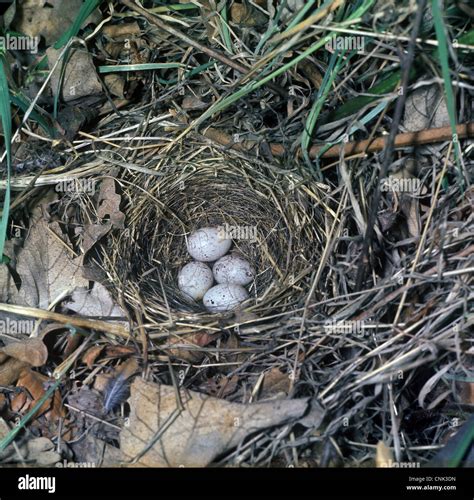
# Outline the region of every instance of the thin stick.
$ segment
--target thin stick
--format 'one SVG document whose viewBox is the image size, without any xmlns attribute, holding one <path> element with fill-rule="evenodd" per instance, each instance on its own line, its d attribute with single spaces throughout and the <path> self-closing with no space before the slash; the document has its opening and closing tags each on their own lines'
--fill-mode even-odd
<svg viewBox="0 0 474 500">
<path fill-rule="evenodd" d="M 452 140 L 452 131 L 450 126 L 435 128 L 415 132 L 403 133 L 396 135 L 393 147 L 397 148 L 442 142 Z M 343 148 L 345 157 L 352 155 L 361 154 L 378 151 L 385 149 L 387 141 L 387 136 L 381 136 L 377 138 L 347 143 L 342 145 L 335 145 L 320 155 L 323 158 L 339 158 Z M 202 135 L 222 145 L 237 150 L 249 152 L 258 144 L 254 141 L 245 141 L 234 143 L 231 136 L 220 130 L 211 127 L 202 132 Z M 456 125 L 456 132 L 459 139 L 463 138 L 474 137 L 474 122 Z M 283 144 L 271 143 L 269 145 L 273 156 L 284 156 L 288 151 Z M 316 158 L 325 145 L 316 145 L 310 148 L 310 158 Z M 297 156 L 301 156 L 301 151 L 297 150 Z"/>
<path fill-rule="evenodd" d="M 126 328 L 121 325 L 115 325 L 105 321 L 85 319 L 81 317 L 65 315 L 41 309 L 29 307 L 25 307 L 2 303 L 0 303 L 0 311 L 8 312 L 28 317 L 33 317 L 42 319 L 55 321 L 62 324 L 70 324 L 81 328 L 98 330 L 128 339 L 130 336 Z"/>
</svg>

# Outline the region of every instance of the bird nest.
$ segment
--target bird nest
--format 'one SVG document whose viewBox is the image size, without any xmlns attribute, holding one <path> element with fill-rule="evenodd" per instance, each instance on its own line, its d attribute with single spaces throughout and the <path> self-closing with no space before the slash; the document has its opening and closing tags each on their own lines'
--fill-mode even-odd
<svg viewBox="0 0 474 500">
<path fill-rule="evenodd" d="M 250 297 L 238 310 L 238 317 L 257 318 L 260 322 L 266 317 L 289 312 L 302 305 L 311 287 L 311 275 L 317 266 L 323 246 L 324 193 L 319 183 L 294 171 L 288 172 L 255 160 L 243 159 L 206 145 L 196 146 L 195 142 L 188 147 L 184 145 L 177 147 L 156 164 L 154 172 L 124 175 L 122 199 L 127 202 L 124 210 L 128 229 L 113 233 L 102 250 L 104 266 L 116 289 L 121 291 L 125 303 L 131 310 L 140 312 L 146 318 L 147 328 L 163 330 L 184 322 L 196 328 L 215 328 L 219 320 L 235 318 L 234 312 L 210 314 L 200 302 L 191 302 L 178 288 L 178 271 L 191 260 L 186 247 L 187 236 L 195 229 L 212 226 L 217 227 L 233 240 L 233 249 L 247 259 L 256 270 L 256 277 L 249 287 Z"/>
<path fill-rule="evenodd" d="M 333 439 L 344 446 L 344 458 L 330 451 L 317 461 L 320 466 L 372 461 L 363 443 L 378 443 L 387 432 L 380 427 L 396 417 L 388 398 L 400 402 L 400 432 L 416 453 L 414 461 L 425 464 L 432 456 L 432 447 L 441 443 L 451 417 L 464 418 L 466 409 L 462 381 L 471 374 L 473 345 L 467 333 L 465 305 L 472 288 L 467 274 L 472 245 L 461 230 L 469 224 L 471 203 L 454 181 L 445 193 L 434 188 L 443 176 L 430 174 L 429 163 L 420 171 L 427 188 L 423 197 L 400 197 L 395 193 L 383 193 L 379 216 L 380 231 L 374 244 L 374 257 L 368 260 L 362 288 L 357 290 L 357 274 L 361 259 L 360 207 L 369 210 L 364 193 L 359 193 L 359 177 L 350 184 L 360 198 L 351 200 L 358 210 L 352 210 L 347 197 L 327 179 L 327 184 L 320 184 L 294 162 L 289 169 L 208 144 L 193 136 L 160 155 L 158 160 L 141 162 L 125 151 L 123 157 L 133 166 L 116 175 L 126 229 L 115 229 L 102 240 L 95 257 L 105 271 L 117 302 L 126 307 L 151 356 L 153 377 L 170 385 L 169 361 L 186 377 L 186 387 L 233 401 L 259 400 L 284 394 L 296 397 L 309 396 L 322 405 L 325 417 L 319 440 L 329 446 Z M 190 260 L 185 239 L 195 229 L 207 226 L 223 226 L 236 231 L 233 245 L 256 269 L 256 279 L 250 286 L 250 297 L 238 311 L 210 314 L 201 303 L 190 304 L 178 287 L 178 271 Z M 249 465 L 271 464 L 279 449 L 283 455 L 289 445 L 297 447 L 299 456 L 311 460 L 320 453 L 313 447 L 314 429 L 302 430 L 296 444 L 277 429 L 262 434 L 258 445 L 244 461 Z M 433 215 L 423 222 L 433 228 L 409 240 L 406 235 L 412 220 L 402 216 L 401 202 Z M 369 159 L 361 172 L 364 190 L 376 166 L 376 159 Z M 399 220 L 386 220 L 387 210 L 400 213 Z M 438 277 L 441 254 L 445 259 L 443 280 Z M 419 247 L 431 250 L 418 262 Z M 231 464 L 236 456 L 231 455 L 223 460 Z M 446 174 L 455 179 L 454 168 Z"/>
</svg>

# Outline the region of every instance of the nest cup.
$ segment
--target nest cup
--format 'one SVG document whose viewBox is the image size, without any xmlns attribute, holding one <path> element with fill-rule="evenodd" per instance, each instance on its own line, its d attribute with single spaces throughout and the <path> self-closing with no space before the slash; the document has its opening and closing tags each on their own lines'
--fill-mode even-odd
<svg viewBox="0 0 474 500">
<path fill-rule="evenodd" d="M 219 317 L 232 317 L 234 313 L 211 314 L 204 307 L 201 301 L 192 303 L 178 288 L 178 273 L 183 266 L 192 260 L 187 251 L 186 238 L 197 228 L 216 226 L 234 241 L 231 250 L 245 257 L 256 270 L 256 277 L 248 287 L 250 298 L 238 310 L 253 312 L 259 319 L 299 307 L 304 302 L 310 287 L 312 274 L 317 267 L 323 245 L 321 223 L 323 219 L 321 201 L 324 195 L 316 182 L 302 177 L 294 171 L 290 172 L 266 164 L 229 155 L 205 145 L 198 147 L 194 144 L 192 150 L 183 147 L 170 153 L 155 166 L 158 175 L 126 173 L 121 185 L 125 187 L 121 197 L 125 199 L 126 231 L 112 233 L 106 246 L 102 248 L 104 267 L 129 308 L 137 310 L 145 316 L 149 327 L 171 325 L 181 321 L 193 322 L 195 327 L 208 325 Z"/>
</svg>

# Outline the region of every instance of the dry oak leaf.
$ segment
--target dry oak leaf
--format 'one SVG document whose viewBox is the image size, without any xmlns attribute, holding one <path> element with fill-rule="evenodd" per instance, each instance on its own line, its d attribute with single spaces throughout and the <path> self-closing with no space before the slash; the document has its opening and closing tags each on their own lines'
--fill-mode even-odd
<svg viewBox="0 0 474 500">
<path fill-rule="evenodd" d="M 47 389 L 47 384 L 52 382 L 52 380 L 41 374 L 30 369 L 24 369 L 21 374 L 16 386 L 26 388 L 33 399 L 27 407 L 23 406 L 24 411 L 33 407 L 35 403 L 43 397 Z M 48 421 L 52 422 L 56 422 L 59 418 L 64 417 L 64 411 L 60 394 L 58 390 L 56 390 L 53 396 L 47 399 L 36 413 L 34 418 L 37 418 L 44 414 Z"/>
<path fill-rule="evenodd" d="M 64 33 L 65 29 L 73 24 L 83 3 L 83 0 L 24 0 L 16 4 L 16 13 L 13 23 L 13 27 L 16 31 L 32 37 L 40 36 L 44 37 L 47 46 L 54 44 Z M 86 20 L 83 24 L 83 27 L 90 23 L 98 23 L 101 18 L 100 12 L 96 9 Z"/>
<path fill-rule="evenodd" d="M 51 303 L 64 293 L 72 291 L 77 287 L 88 285 L 88 281 L 81 276 L 81 270 L 82 258 L 72 258 L 66 244 L 62 244 L 63 238 L 59 223 L 55 222 L 48 224 L 43 218 L 33 216 L 30 230 L 24 246 L 18 253 L 16 270 L 21 279 L 21 287 L 19 291 L 13 294 L 13 304 L 47 309 Z"/>
<path fill-rule="evenodd" d="M 5 346 L 0 351 L 12 358 L 25 362 L 32 366 L 37 367 L 43 366 L 46 362 L 48 357 L 48 351 L 46 346 L 42 340 L 38 338 L 31 338 L 24 341 L 12 342 Z"/>
<path fill-rule="evenodd" d="M 89 369 L 92 369 L 95 361 L 105 348 L 105 345 L 94 345 L 86 351 L 82 357 L 82 361 L 87 365 Z"/>
<path fill-rule="evenodd" d="M 83 253 L 85 254 L 99 241 L 109 232 L 112 227 L 112 223 L 106 223 L 104 224 L 85 224 L 83 232 L 83 243 L 82 241 Z"/>
<path fill-rule="evenodd" d="M 80 439 L 68 444 L 73 451 L 76 463 L 91 464 L 90 466 L 97 467 L 118 467 L 122 459 L 122 457 L 119 449 L 96 437 L 93 432 L 88 432 Z"/>
<path fill-rule="evenodd" d="M 278 367 L 274 367 L 265 373 L 261 391 L 260 394 L 260 399 L 263 399 L 277 395 L 281 395 L 288 394 L 291 385 L 291 381 L 290 377 L 288 373 L 283 373 Z"/>
<path fill-rule="evenodd" d="M 105 221 L 99 224 L 85 224 L 83 232 L 83 253 L 85 254 L 114 227 L 124 229 L 125 214 L 120 211 L 121 196 L 116 193 L 115 182 L 113 178 L 105 178 L 100 184 L 97 213 L 98 217 Z"/>
<path fill-rule="evenodd" d="M 216 335 L 212 333 L 202 332 L 197 333 L 190 333 L 174 336 L 170 336 L 168 343 L 168 345 L 162 347 L 166 349 L 171 356 L 193 363 L 196 363 L 205 358 L 205 351 L 199 349 L 204 347 L 216 339 Z"/>
<path fill-rule="evenodd" d="M 24 341 L 12 342 L 0 350 L 0 386 L 8 386 L 15 383 L 20 376 L 24 368 L 32 366 L 42 366 L 46 361 L 48 356 L 48 352 L 44 343 L 39 339 L 28 339 Z"/>
<path fill-rule="evenodd" d="M 90 96 L 97 96 L 101 95 L 103 91 L 101 82 L 97 75 L 93 61 L 92 55 L 83 49 L 72 49 L 65 64 L 56 64 L 61 54 L 63 49 L 56 49 L 53 47 L 49 47 L 46 52 L 48 59 L 49 67 L 52 72 L 51 79 L 51 87 L 55 97 L 59 96 L 66 102 Z"/>
<path fill-rule="evenodd" d="M 131 36 L 140 37 L 141 31 L 139 24 L 135 21 L 132 22 L 113 25 L 107 25 L 103 27 L 102 33 L 109 39 L 127 41 Z"/>
<path fill-rule="evenodd" d="M 95 282 L 91 290 L 82 286 L 75 289 L 66 305 L 69 309 L 82 316 L 97 317 L 103 317 L 126 318 L 126 314 L 121 307 L 117 305 L 106 287 L 99 282 Z M 124 322 L 123 323 L 128 326 L 128 323 Z"/>
<path fill-rule="evenodd" d="M 28 363 L 26 363 L 17 359 L 6 356 L 6 354 L 4 359 L 2 353 L 0 353 L 0 386 L 8 386 L 14 384 L 18 379 L 23 369 L 29 366 Z"/>
<path fill-rule="evenodd" d="M 180 389 L 181 410 L 177 401 L 176 389 L 172 386 L 161 385 L 145 381 L 137 376 L 131 387 L 129 425 L 123 428 L 120 435 L 121 450 L 126 460 L 134 460 L 134 465 L 152 467 L 171 467 L 182 466 L 203 467 L 208 465 L 219 455 L 237 446 L 245 437 L 260 430 L 279 425 L 302 417 L 307 411 L 309 404 L 308 399 L 281 400 L 245 405 L 214 398 L 197 392 Z M 158 431 L 163 433 L 155 443 L 154 439 Z"/>
<path fill-rule="evenodd" d="M 107 88 L 112 95 L 121 99 L 125 99 L 125 89 L 126 81 L 124 77 L 120 75 L 114 74 L 105 74 L 104 77 L 104 82 Z"/>
<path fill-rule="evenodd" d="M 459 402 L 462 404 L 473 406 L 474 404 L 474 382 L 464 381 L 457 381 L 456 384 L 456 396 Z"/>
<path fill-rule="evenodd" d="M 120 211 L 121 196 L 116 193 L 116 186 L 114 178 L 104 178 L 100 185 L 97 214 L 101 218 L 110 217 L 110 221 L 113 226 L 117 228 L 124 228 L 125 214 Z"/>
<path fill-rule="evenodd" d="M 248 27 L 253 27 L 264 24 L 266 20 L 266 16 L 252 6 L 245 4 L 233 3 L 231 7 L 230 14 L 232 22 L 236 23 L 236 24 Z"/>
</svg>

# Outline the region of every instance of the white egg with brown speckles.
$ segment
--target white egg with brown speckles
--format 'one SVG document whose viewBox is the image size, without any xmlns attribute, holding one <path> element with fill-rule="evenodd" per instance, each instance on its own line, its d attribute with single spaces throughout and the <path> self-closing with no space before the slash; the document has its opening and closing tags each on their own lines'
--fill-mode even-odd
<svg viewBox="0 0 474 500">
<path fill-rule="evenodd" d="M 243 287 L 239 285 L 227 284 L 218 284 L 207 291 L 203 299 L 204 306 L 212 313 L 230 311 L 236 308 L 249 297 L 247 290 Z"/>
<path fill-rule="evenodd" d="M 195 259 L 202 262 L 211 262 L 216 260 L 225 255 L 229 250 L 232 244 L 232 240 L 226 238 L 222 231 L 216 227 L 204 227 L 193 232 L 187 239 L 187 248 L 190 255 Z"/>
<path fill-rule="evenodd" d="M 186 296 L 191 298 L 194 300 L 199 300 L 203 298 L 205 294 L 212 286 L 214 281 L 213 274 L 209 266 L 202 262 L 193 261 L 185 265 L 180 271 L 178 277 L 178 287 Z"/>
<path fill-rule="evenodd" d="M 255 276 L 255 271 L 247 260 L 235 254 L 222 256 L 214 265 L 213 270 L 214 277 L 217 283 L 226 283 L 244 286 L 252 282 Z"/>
</svg>

